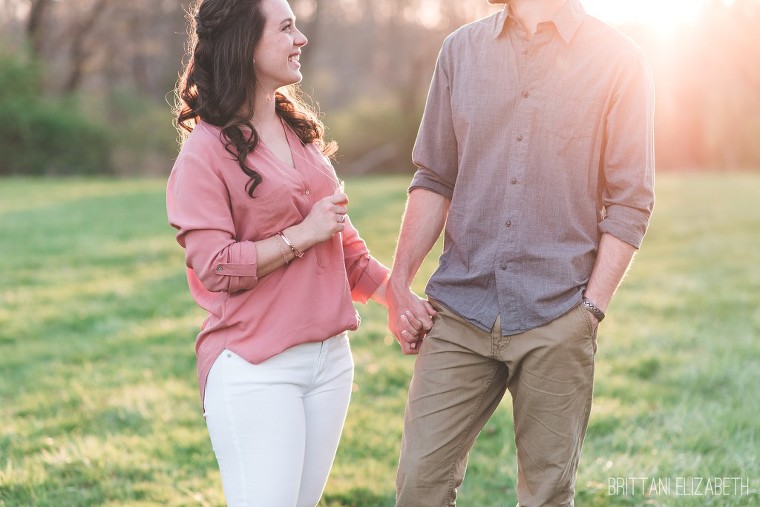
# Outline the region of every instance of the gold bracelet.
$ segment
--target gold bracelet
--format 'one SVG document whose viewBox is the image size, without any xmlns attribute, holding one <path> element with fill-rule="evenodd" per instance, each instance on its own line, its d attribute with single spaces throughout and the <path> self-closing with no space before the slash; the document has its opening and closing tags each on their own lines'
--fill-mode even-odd
<svg viewBox="0 0 760 507">
<path fill-rule="evenodd" d="M 295 257 L 300 258 L 298 259 L 303 258 L 304 254 L 297 249 L 294 245 L 287 237 L 284 233 L 284 231 L 280 231 L 276 234 L 278 234 L 291 250 L 295 256 Z"/>
<path fill-rule="evenodd" d="M 282 255 L 285 265 L 288 265 L 290 261 L 287 256 L 287 253 L 282 243 L 283 243 L 278 237 L 276 240 L 279 249 Z"/>
</svg>

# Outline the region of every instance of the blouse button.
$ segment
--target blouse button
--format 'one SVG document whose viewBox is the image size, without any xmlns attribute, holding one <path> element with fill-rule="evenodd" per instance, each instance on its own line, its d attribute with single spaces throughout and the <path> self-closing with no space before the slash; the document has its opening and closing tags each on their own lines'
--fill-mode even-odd
<svg viewBox="0 0 760 507">
<path fill-rule="evenodd" d="M 222 272 L 224 268 L 222 267 L 224 266 L 219 265 L 218 267 L 217 265 L 216 271 L 218 272 Z"/>
<path fill-rule="evenodd" d="M 304 192 L 305 195 L 308 196 L 310 195 L 310 190 L 306 189 Z"/>
</svg>

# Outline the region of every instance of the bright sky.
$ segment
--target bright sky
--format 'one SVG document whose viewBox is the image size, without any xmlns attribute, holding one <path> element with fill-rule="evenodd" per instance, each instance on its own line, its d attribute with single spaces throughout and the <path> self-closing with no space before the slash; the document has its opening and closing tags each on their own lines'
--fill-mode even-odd
<svg viewBox="0 0 760 507">
<path fill-rule="evenodd" d="M 679 26 L 694 20 L 700 13 L 706 1 L 702 0 L 581 0 L 586 11 L 595 17 L 613 24 L 641 24 L 658 31 L 666 32 L 677 30 Z"/>
</svg>

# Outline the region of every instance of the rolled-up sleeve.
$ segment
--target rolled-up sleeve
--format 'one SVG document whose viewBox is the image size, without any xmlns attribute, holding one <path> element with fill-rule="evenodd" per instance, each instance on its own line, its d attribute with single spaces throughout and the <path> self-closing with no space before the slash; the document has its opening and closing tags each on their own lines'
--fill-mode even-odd
<svg viewBox="0 0 760 507">
<path fill-rule="evenodd" d="M 458 171 L 458 155 L 457 142 L 452 117 L 448 57 L 449 39 L 442 46 L 431 83 L 423 116 L 413 150 L 413 162 L 418 167 L 408 191 L 418 188 L 426 188 L 451 200 Z"/>
<path fill-rule="evenodd" d="M 614 90 L 605 129 L 605 146 L 602 162 L 603 177 L 602 201 L 604 208 L 604 217 L 599 226 L 600 232 L 609 234 L 639 249 L 646 232 L 654 204 L 654 87 L 651 71 L 642 50 L 632 52 L 627 62 L 622 62 L 620 75 Z"/>
<path fill-rule="evenodd" d="M 345 221 L 346 226 L 342 233 L 345 264 L 348 280 L 353 300 L 365 304 L 370 297 L 385 280 L 389 274 L 389 269 L 372 257 L 365 243 L 351 223 L 349 218 Z"/>
<path fill-rule="evenodd" d="M 193 154 L 182 154 L 170 176 L 167 188 L 167 211 L 170 224 L 179 231 L 176 236 L 178 242 L 185 250 L 185 262 L 208 291 L 233 293 L 253 288 L 257 283 L 257 252 L 254 243 L 249 241 L 237 242 L 230 207 L 228 192 L 224 183 L 210 166 L 211 162 Z"/>
</svg>

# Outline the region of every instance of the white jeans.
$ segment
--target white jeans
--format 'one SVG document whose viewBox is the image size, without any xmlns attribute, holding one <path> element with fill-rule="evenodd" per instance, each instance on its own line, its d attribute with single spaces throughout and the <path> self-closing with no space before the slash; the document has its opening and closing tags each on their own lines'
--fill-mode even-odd
<svg viewBox="0 0 760 507">
<path fill-rule="evenodd" d="M 214 362 L 208 376 L 204 403 L 207 425 L 220 469 L 227 506 L 278 507 L 314 507 L 321 498 L 335 455 L 348 408 L 353 379 L 353 361 L 347 336 L 344 332 L 323 342 L 298 345 L 258 365 L 253 365 L 227 349 Z"/>
</svg>

